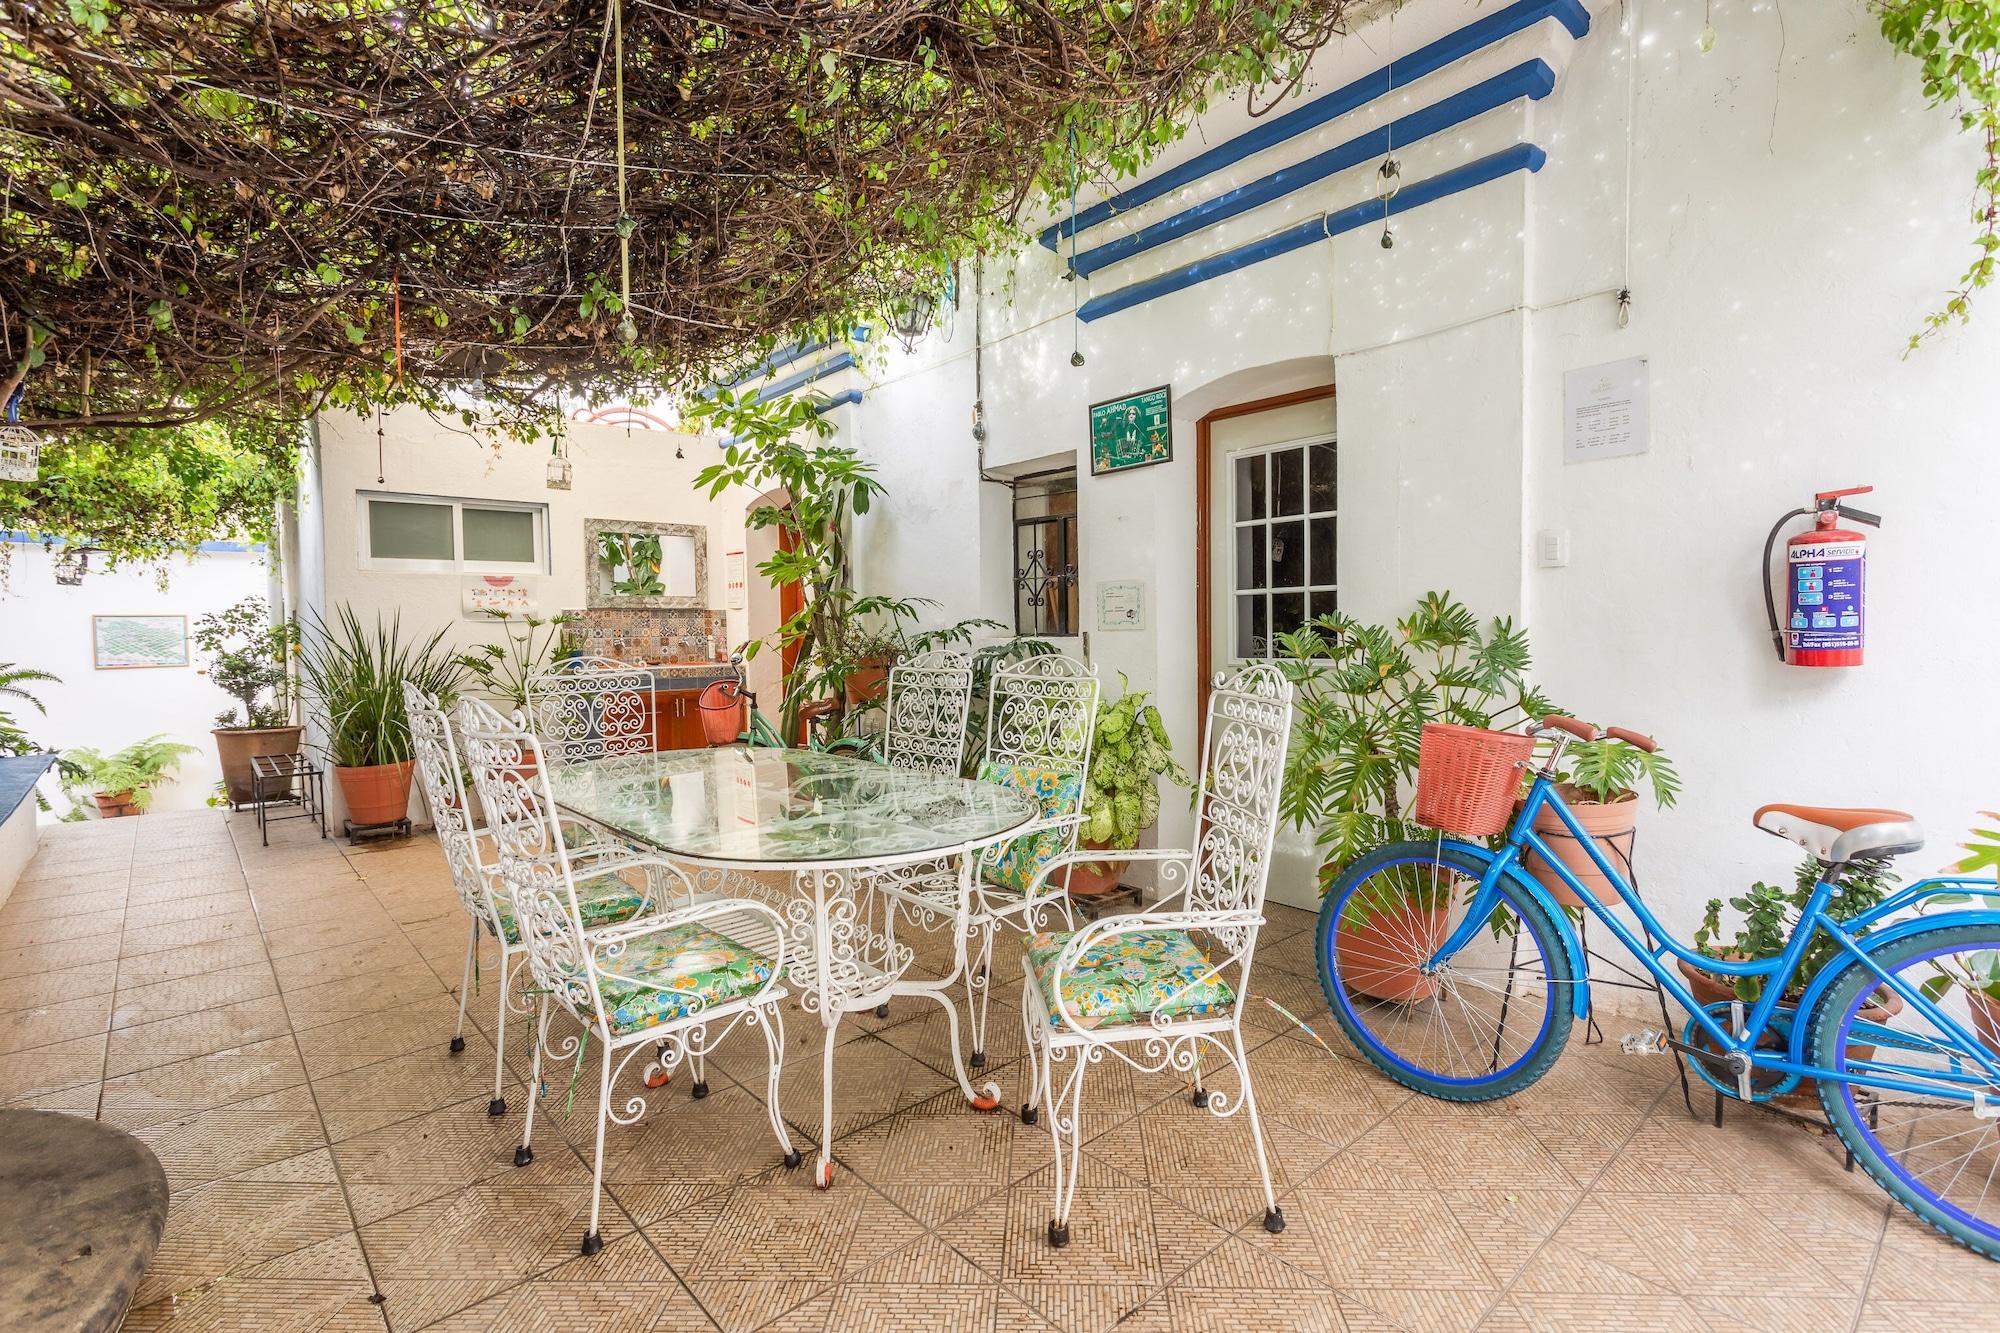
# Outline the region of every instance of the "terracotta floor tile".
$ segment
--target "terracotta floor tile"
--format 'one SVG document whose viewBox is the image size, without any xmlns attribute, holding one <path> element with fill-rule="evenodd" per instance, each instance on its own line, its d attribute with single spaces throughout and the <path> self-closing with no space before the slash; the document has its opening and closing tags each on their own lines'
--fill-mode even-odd
<svg viewBox="0 0 2000 1333">
<path fill-rule="evenodd" d="M 479 1095 L 491 1097 L 493 1048 L 483 1037 L 468 1034 L 466 1051 L 453 1057 L 440 1042 L 411 1054 L 314 1079 L 314 1086 L 331 1136 L 335 1142 Z"/>
<path fill-rule="evenodd" d="M 9 896 L 0 908 L 0 937 L 7 937 L 18 927 L 47 920 L 84 916 L 126 907 L 127 891 L 121 884 L 108 887 L 96 886 L 61 895 L 41 895 L 17 891 Z"/>
<path fill-rule="evenodd" d="M 125 988 L 117 991 L 112 1018 L 114 1028 L 125 1028 L 275 995 L 277 982 L 270 966 L 261 960 L 200 975 Z"/>
<path fill-rule="evenodd" d="M 345 979 L 422 962 L 422 957 L 399 933 L 342 944 L 272 960 L 280 986 L 286 992 L 334 980 Z"/>
<path fill-rule="evenodd" d="M 111 1033 L 106 1071 L 107 1079 L 222 1051 L 238 1049 L 277 1038 L 290 1039 L 291 1031 L 283 1003 L 275 994 L 194 1011 L 178 1016 L 120 1028 Z"/>
<path fill-rule="evenodd" d="M 51 972 L 36 972 L 0 980 L 0 1014 L 62 1001 L 111 992 L 116 986 L 117 963 L 114 958 Z M 0 943 L 4 943 L 5 929 L 0 927 Z"/>
<path fill-rule="evenodd" d="M 108 1028 L 112 998 L 108 993 L 78 998 L 56 1000 L 7 1014 L 0 1023 L 0 1055 L 35 1047 L 55 1044 L 102 1033 Z"/>
<path fill-rule="evenodd" d="M 64 941 L 15 947 L 11 943 L 13 931 L 0 932 L 0 980 L 47 972 L 63 971 L 119 958 L 120 937 L 115 928 L 111 931 Z"/>
<path fill-rule="evenodd" d="M 180 897 L 125 906 L 124 928 L 129 930 L 209 917 L 233 915 L 249 910 L 251 904 L 248 892 L 239 886 L 231 890 L 190 897 Z"/>
<path fill-rule="evenodd" d="M 290 1034 L 281 1037 L 149 1069 L 105 1081 L 102 1120 L 132 1130 L 183 1117 L 193 1112 L 226 1105 L 304 1084 L 306 1076 Z"/>
<path fill-rule="evenodd" d="M 325 1142 L 309 1088 L 302 1086 L 199 1112 L 135 1130 L 135 1135 L 156 1154 L 167 1174 L 170 1188 L 177 1192 L 324 1148 Z"/>
<path fill-rule="evenodd" d="M 439 995 L 395 1008 L 376 1011 L 299 1032 L 299 1045 L 309 1073 L 316 1080 L 385 1059 L 425 1051 L 444 1054 L 448 1048 L 459 1010 L 455 998 Z"/>
<path fill-rule="evenodd" d="M 318 1027 L 385 1010 L 398 1008 L 419 1000 L 451 996 L 456 1013 L 456 996 L 421 959 L 387 970 L 289 988 L 284 996 L 295 1030 L 302 1033 Z M 494 1002 L 492 989 L 486 986 L 483 995 L 474 995 L 468 1008 L 468 1023 L 474 1010 L 487 1011 Z"/>
<path fill-rule="evenodd" d="M 429 1326 L 438 1333 L 540 1333 L 544 1330 L 591 1330 L 596 1333 L 693 1333 L 717 1327 L 642 1238 L 636 1235 L 607 1244 L 605 1251 L 590 1260 L 578 1259 L 523 1282 Z"/>
<path fill-rule="evenodd" d="M 155 952 L 180 950 L 191 946 L 227 942 L 240 939 L 258 939 L 258 924 L 246 902 L 242 910 L 229 914 L 125 930 L 121 937 L 121 954 L 127 958 Z"/>
<path fill-rule="evenodd" d="M 102 1078 L 106 1035 L 101 1033 L 0 1056 L 0 1104 L 12 1103 L 86 1082 L 96 1082 Z"/>
<path fill-rule="evenodd" d="M 135 957 L 129 956 L 119 960 L 118 985 L 121 991 L 170 981 L 215 974 L 229 969 L 267 962 L 261 937 L 253 933 L 208 943 L 166 950 Z"/>
</svg>

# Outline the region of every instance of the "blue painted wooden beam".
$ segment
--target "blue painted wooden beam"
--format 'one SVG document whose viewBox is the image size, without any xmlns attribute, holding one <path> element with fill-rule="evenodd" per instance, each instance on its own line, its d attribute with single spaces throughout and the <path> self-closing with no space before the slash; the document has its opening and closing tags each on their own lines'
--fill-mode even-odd
<svg viewBox="0 0 2000 1333">
<path fill-rule="evenodd" d="M 1509 148 L 1402 188 L 1388 200 L 1375 198 L 1309 220 L 1249 244 L 1213 255 L 1138 283 L 1095 297 L 1080 308 L 1079 317 L 1087 322 L 1236 271 L 1345 232 L 1424 205 L 1519 171 L 1538 171 L 1547 159 L 1544 151 L 1534 144 L 1518 143 Z"/>
<path fill-rule="evenodd" d="M 857 404 L 863 401 L 863 392 L 858 389 L 848 389 L 837 395 L 833 395 L 814 405 L 814 415 L 822 415 L 835 408 L 849 404 Z"/>
<path fill-rule="evenodd" d="M 1536 58 L 1325 151 L 1195 205 L 1129 235 L 1081 253 L 1074 258 L 1074 271 L 1085 275 L 1236 216 L 1384 154 L 1393 147 L 1402 148 L 1522 98 L 1540 100 L 1555 87 L 1555 74 L 1546 63 Z"/>
<path fill-rule="evenodd" d="M 851 367 L 856 363 L 851 353 L 843 351 L 835 356 L 760 389 L 752 398 L 752 403 L 761 404 L 782 396 L 826 376 Z"/>
<path fill-rule="evenodd" d="M 1074 231 L 1085 230 L 1331 120 L 1546 19 L 1554 18 L 1579 40 L 1589 32 L 1590 16 L 1579 0 L 1518 0 L 1342 87 L 1284 113 L 1077 213 L 1074 222 L 1067 216 L 1040 233 L 1041 244 L 1053 250 Z"/>
</svg>

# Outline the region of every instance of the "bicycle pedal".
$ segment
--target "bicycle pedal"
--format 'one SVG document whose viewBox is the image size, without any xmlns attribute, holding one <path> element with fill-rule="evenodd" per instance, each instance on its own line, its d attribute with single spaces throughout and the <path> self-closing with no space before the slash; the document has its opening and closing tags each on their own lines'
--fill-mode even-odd
<svg viewBox="0 0 2000 1333">
<path fill-rule="evenodd" d="M 1668 1049 L 1664 1033 L 1655 1029 L 1647 1029 L 1627 1034 L 1621 1039 L 1621 1052 L 1630 1055 L 1659 1055 L 1667 1053 Z"/>
</svg>

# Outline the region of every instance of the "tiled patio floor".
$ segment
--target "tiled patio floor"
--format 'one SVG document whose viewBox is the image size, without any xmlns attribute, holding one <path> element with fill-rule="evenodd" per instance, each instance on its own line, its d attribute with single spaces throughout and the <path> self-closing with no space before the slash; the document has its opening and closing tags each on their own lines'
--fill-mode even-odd
<svg viewBox="0 0 2000 1333">
<path fill-rule="evenodd" d="M 95 1116 L 138 1132 L 163 1160 L 175 1193 L 165 1239 L 126 1328 L 389 1329 L 1036 1329 L 1993 1328 L 2000 1317 L 2000 1267 L 1948 1244 L 1896 1209 L 1816 1134 L 1746 1112 L 1718 1131 L 1684 1110 L 1668 1063 L 1605 1051 L 1578 1046 L 1539 1087 L 1509 1102 L 1466 1108 L 1411 1098 L 1351 1058 L 1330 1056 L 1259 1000 L 1253 1061 L 1291 1226 L 1279 1237 L 1263 1233 L 1244 1126 L 1195 1112 L 1172 1083 L 1102 1069 L 1087 1095 L 1086 1165 L 1070 1249 L 1045 1247 L 1050 1144 L 1045 1130 L 966 1110 L 945 1073 L 944 1027 L 932 1005 L 849 1022 L 838 1060 L 837 1183 L 826 1195 L 781 1166 L 749 1084 L 761 1087 L 761 1041 L 715 1062 L 712 1097 L 696 1104 L 678 1078 L 638 1126 L 610 1129 L 603 1253 L 579 1259 L 595 1081 L 586 1075 L 565 1115 L 566 1079 L 553 1075 L 534 1166 L 510 1166 L 526 1090 L 510 1075 L 508 1116 L 489 1120 L 491 985 L 474 1002 L 465 1053 L 447 1054 L 465 930 L 432 841 L 349 850 L 287 824 L 261 849 L 251 820 L 202 812 L 56 828 L 0 915 L 0 1101 Z M 1307 915 L 1275 908 L 1259 954 L 1260 989 L 1339 1045 L 1313 982 Z M 803 1148 L 817 1131 L 817 1025 L 794 1012 L 783 1102 Z M 1020 1101 L 1018 1015 L 996 1000 L 992 1074 Z"/>
</svg>

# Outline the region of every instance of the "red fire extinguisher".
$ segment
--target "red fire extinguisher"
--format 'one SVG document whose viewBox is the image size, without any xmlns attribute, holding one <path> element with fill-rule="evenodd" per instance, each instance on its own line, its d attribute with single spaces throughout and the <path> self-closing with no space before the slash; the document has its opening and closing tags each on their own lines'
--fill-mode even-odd
<svg viewBox="0 0 2000 1333">
<path fill-rule="evenodd" d="M 1881 516 L 1841 504 L 1842 498 L 1873 491 L 1870 485 L 1817 493 L 1814 510 L 1793 509 L 1775 524 L 1764 547 L 1765 603 L 1774 646 L 1781 660 L 1795 666 L 1825 667 L 1861 665 L 1864 659 L 1866 538 L 1862 533 L 1839 526 L 1842 519 L 1879 528 Z M 1771 554 L 1777 538 L 1787 522 L 1813 514 L 1816 526 L 1789 539 L 1785 569 L 1785 615 L 1781 623 L 1770 584 Z"/>
</svg>

